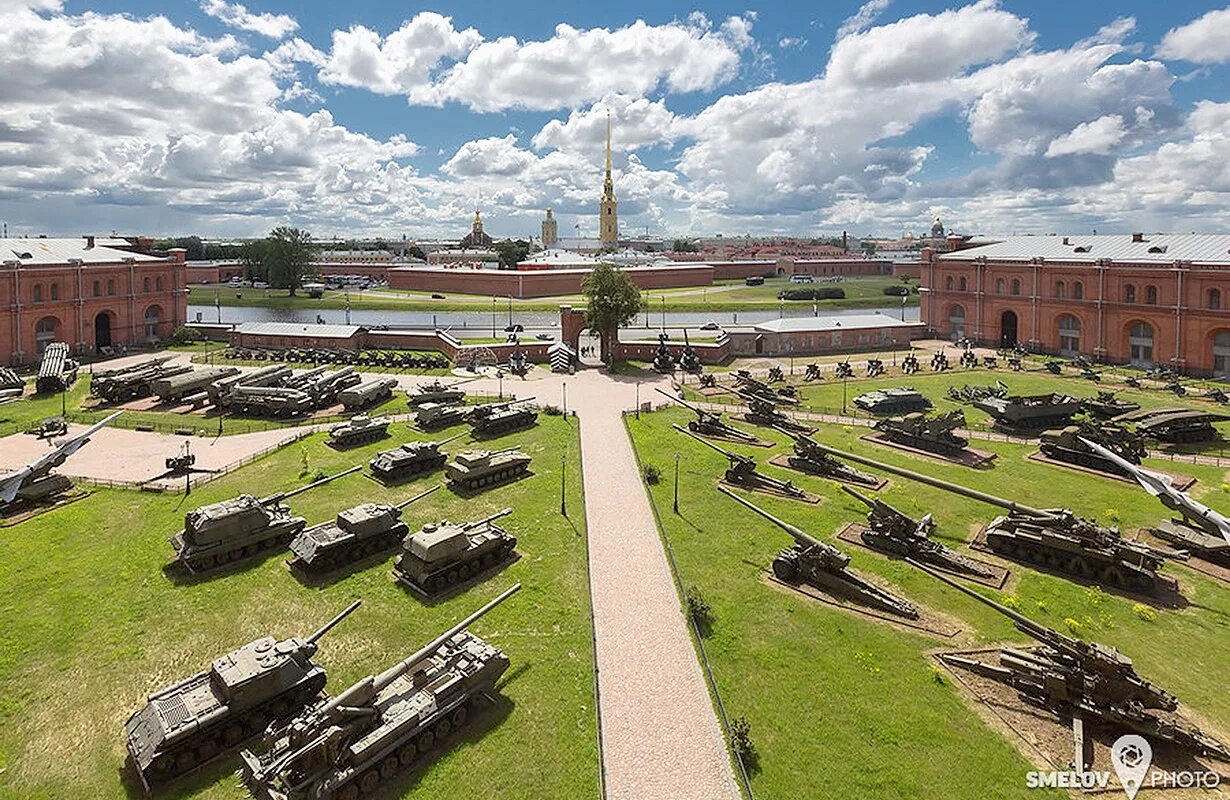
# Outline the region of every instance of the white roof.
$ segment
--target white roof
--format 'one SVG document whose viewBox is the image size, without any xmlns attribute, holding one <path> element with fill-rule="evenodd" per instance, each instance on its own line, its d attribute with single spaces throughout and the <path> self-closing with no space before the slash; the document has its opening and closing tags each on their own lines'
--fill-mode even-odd
<svg viewBox="0 0 1230 800">
<path fill-rule="evenodd" d="M 236 329 L 240 334 L 275 336 L 307 336 L 321 338 L 350 338 L 364 329 L 360 326 L 351 325 L 273 322 L 244 322 Z"/>
<path fill-rule="evenodd" d="M 1089 263 L 1108 258 L 1113 262 L 1152 264 L 1171 266 L 1176 260 L 1204 264 L 1230 264 L 1230 234 L 1144 234 L 1143 241 L 1135 242 L 1131 233 L 1108 235 L 1030 236 L 1014 236 L 940 255 L 941 259 L 965 261 L 984 257 L 990 260 L 1028 260 L 1037 256 L 1047 260 Z"/>
<path fill-rule="evenodd" d="M 67 265 L 70 259 L 80 259 L 83 264 L 118 264 L 129 258 L 139 262 L 157 262 L 166 260 L 158 257 L 99 246 L 88 248 L 85 238 L 0 238 L 0 264 L 10 261 L 18 261 L 24 266 Z"/>
<path fill-rule="evenodd" d="M 873 313 L 860 315 L 781 318 L 747 326 L 757 331 L 778 333 L 793 332 L 814 332 L 893 328 L 921 327 L 922 322 L 906 322 L 884 314 Z"/>
<path fill-rule="evenodd" d="M 570 251 L 562 248 L 550 248 L 528 255 L 520 264 L 529 264 L 533 265 L 544 264 L 563 267 L 571 266 L 575 267 L 584 266 L 591 266 L 601 263 L 599 259 Z"/>
</svg>

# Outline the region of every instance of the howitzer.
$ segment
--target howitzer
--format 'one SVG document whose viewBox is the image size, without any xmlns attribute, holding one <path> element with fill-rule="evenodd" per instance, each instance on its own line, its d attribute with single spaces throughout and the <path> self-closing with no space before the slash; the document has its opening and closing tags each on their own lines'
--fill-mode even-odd
<svg viewBox="0 0 1230 800">
<path fill-rule="evenodd" d="M 724 476 L 726 481 L 752 489 L 760 489 L 779 493 L 796 498 L 805 498 L 806 492 L 789 481 L 783 481 L 764 474 L 758 471 L 756 461 L 751 457 L 729 451 L 709 441 L 678 425 L 673 425 L 674 428 L 726 456 L 729 462 L 729 466 Z"/>
<path fill-rule="evenodd" d="M 777 409 L 774 401 L 739 389 L 735 393 L 747 402 L 749 411 L 744 414 L 744 418 L 750 422 L 771 427 L 780 427 L 795 431 L 810 433 L 814 430 L 791 419 Z"/>
<path fill-rule="evenodd" d="M 719 490 L 771 522 L 789 534 L 796 543 L 794 547 L 781 551 L 772 561 L 772 571 L 777 578 L 788 583 L 804 582 L 816 587 L 844 595 L 864 604 L 910 619 L 918 619 L 918 609 L 909 602 L 895 596 L 849 571 L 850 556 L 840 549 L 816 539 L 799 528 L 772 515 L 725 487 L 719 486 Z"/>
<path fill-rule="evenodd" d="M 859 471 L 821 450 L 816 442 L 805 434 L 790 430 L 779 425 L 774 428 L 791 437 L 794 442 L 793 448 L 794 454 L 786 457 L 788 464 L 793 468 L 806 473 L 872 486 L 878 485 L 879 480 L 876 476 Z"/>
<path fill-rule="evenodd" d="M 708 411 L 685 400 L 669 393 L 659 388 L 654 388 L 657 392 L 697 414 L 697 419 L 688 423 L 688 429 L 700 435 L 721 436 L 739 439 L 750 443 L 758 441 L 754 435 L 736 428 L 725 422 L 719 412 Z"/>
</svg>

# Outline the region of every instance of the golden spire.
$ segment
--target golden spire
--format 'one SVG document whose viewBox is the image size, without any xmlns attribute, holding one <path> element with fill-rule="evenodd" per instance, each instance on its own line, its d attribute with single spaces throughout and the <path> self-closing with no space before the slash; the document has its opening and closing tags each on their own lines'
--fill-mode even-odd
<svg viewBox="0 0 1230 800">
<path fill-rule="evenodd" d="M 606 149 L 606 156 L 605 167 L 607 180 L 610 180 L 611 168 L 611 120 L 610 111 L 608 107 L 607 112 Z"/>
</svg>

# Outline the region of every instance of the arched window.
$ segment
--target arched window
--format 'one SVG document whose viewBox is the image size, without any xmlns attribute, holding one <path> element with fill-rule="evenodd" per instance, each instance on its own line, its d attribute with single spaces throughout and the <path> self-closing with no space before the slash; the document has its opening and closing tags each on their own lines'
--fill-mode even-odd
<svg viewBox="0 0 1230 800">
<path fill-rule="evenodd" d="M 1066 298 L 1066 286 L 1064 281 L 1060 280 L 1055 282 L 1055 297 L 1061 299 Z"/>
<path fill-rule="evenodd" d="M 967 290 L 967 279 L 965 276 L 961 276 L 959 280 L 959 290 L 963 292 Z"/>
<path fill-rule="evenodd" d="M 156 340 L 158 336 L 158 327 L 160 320 L 161 310 L 159 306 L 153 305 L 146 309 L 144 313 L 144 326 L 146 339 L 152 341 Z"/>
<path fill-rule="evenodd" d="M 161 276 L 155 276 L 155 291 L 162 291 L 162 285 L 163 281 Z"/>
<path fill-rule="evenodd" d="M 1208 293 L 1208 308 L 1212 310 L 1219 310 L 1221 307 L 1221 291 L 1217 288 L 1211 288 Z"/>
<path fill-rule="evenodd" d="M 58 283 L 51 283 L 50 286 L 50 300 L 55 301 L 59 299 L 59 292 Z"/>
<path fill-rule="evenodd" d="M 1011 291 L 1012 295 L 1020 295 L 1021 291 L 1021 283 L 1020 279 L 1013 278 L 1011 286 Z"/>
<path fill-rule="evenodd" d="M 1230 330 L 1224 330 L 1217 333 L 1213 339 L 1213 372 L 1215 377 L 1230 378 Z"/>
<path fill-rule="evenodd" d="M 95 298 L 101 295 L 101 282 L 98 280 L 94 280 L 92 288 L 93 289 L 92 293 Z"/>
<path fill-rule="evenodd" d="M 35 335 L 37 352 L 41 355 L 48 345 L 56 340 L 57 336 L 58 321 L 53 317 L 44 317 L 37 322 L 35 330 Z"/>
<path fill-rule="evenodd" d="M 1061 354 L 1067 356 L 1077 355 L 1080 351 L 1080 336 L 1081 328 L 1079 319 L 1069 313 L 1058 317 L 1058 329 L 1059 349 Z"/>
<path fill-rule="evenodd" d="M 1146 304 L 1155 305 L 1158 303 L 1158 291 L 1157 287 L 1153 285 L 1146 286 Z"/>
<path fill-rule="evenodd" d="M 32 296 L 34 302 L 41 302 L 43 298 L 42 285 L 40 284 L 35 284 L 33 287 L 33 292 Z"/>
<path fill-rule="evenodd" d="M 1072 298 L 1078 300 L 1083 300 L 1083 283 L 1079 281 L 1075 281 L 1072 285 Z"/>
<path fill-rule="evenodd" d="M 1136 291 L 1135 286 L 1131 284 L 1127 284 L 1124 288 L 1124 303 L 1136 303 Z"/>
<path fill-rule="evenodd" d="M 1129 342 L 1130 362 L 1137 366 L 1152 366 L 1153 360 L 1154 335 L 1152 326 L 1144 322 L 1137 322 L 1132 325 L 1129 331 Z"/>
<path fill-rule="evenodd" d="M 949 275 L 946 278 L 945 286 L 947 290 L 953 290 L 955 282 L 953 276 Z"/>
<path fill-rule="evenodd" d="M 143 278 L 142 285 L 142 292 L 147 293 L 150 291 L 150 280 L 148 276 Z"/>
<path fill-rule="evenodd" d="M 115 284 L 114 279 L 108 279 L 107 284 L 107 295 L 115 295 Z"/>
<path fill-rule="evenodd" d="M 964 338 L 965 309 L 960 305 L 955 305 L 950 309 L 949 316 L 950 333 L 953 340 Z"/>
<path fill-rule="evenodd" d="M 996 294 L 1001 295 L 1005 293 L 1005 288 L 1006 286 L 1004 278 L 998 278 L 996 282 Z"/>
</svg>

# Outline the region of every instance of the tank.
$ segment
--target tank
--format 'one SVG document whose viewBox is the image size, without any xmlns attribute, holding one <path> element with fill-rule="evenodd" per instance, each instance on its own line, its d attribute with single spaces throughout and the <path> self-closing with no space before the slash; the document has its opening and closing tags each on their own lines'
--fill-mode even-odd
<svg viewBox="0 0 1230 800">
<path fill-rule="evenodd" d="M 795 540 L 795 545 L 780 552 L 772 561 L 772 571 L 780 581 L 790 584 L 804 583 L 846 597 L 864 605 L 910 619 L 919 619 L 919 611 L 913 604 L 886 591 L 860 577 L 849 569 L 850 556 L 840 549 L 814 538 L 800 529 L 772 515 L 723 486 L 718 486 L 719 490 L 787 532 Z"/>
<path fill-rule="evenodd" d="M 793 454 L 786 458 L 792 468 L 810 474 L 867 486 L 876 486 L 881 481 L 875 476 L 858 470 L 821 450 L 817 442 L 805 435 L 783 429 L 779 429 L 794 439 Z"/>
<path fill-rule="evenodd" d="M 326 670 L 312 662 L 320 639 L 361 604 L 357 601 L 305 639 L 294 637 L 279 641 L 266 635 L 213 660 L 208 669 L 150 695 L 146 705 L 127 719 L 125 729 L 128 758 L 147 790 L 151 790 L 181 776 L 265 730 L 270 721 L 283 719 L 318 699 L 326 683 Z"/>
<path fill-rule="evenodd" d="M 193 573 L 207 572 L 230 563 L 248 559 L 267 549 L 286 545 L 305 528 L 307 520 L 294 514 L 282 501 L 361 469 L 357 466 L 294 490 L 258 498 L 246 493 L 232 499 L 200 507 L 185 515 L 184 529 L 169 539 L 175 551 L 175 562 Z"/>
<path fill-rule="evenodd" d="M 989 414 L 997 425 L 1014 430 L 1033 430 L 1049 428 L 1068 424 L 1074 415 L 1081 410 L 1082 401 L 1064 394 L 1053 393 L 1040 395 L 1026 396 L 988 397 L 975 400 L 973 405 Z"/>
<path fill-rule="evenodd" d="M 493 437 L 530 427 L 536 424 L 537 412 L 529 408 L 514 406 L 533 399 L 533 397 L 477 406 L 473 411 L 470 418 L 472 427 L 471 434 L 477 437 Z"/>
<path fill-rule="evenodd" d="M 917 391 L 909 387 L 899 387 L 894 389 L 874 390 L 861 394 L 852 400 L 855 405 L 873 414 L 900 414 L 926 410 L 931 408 L 932 404 L 930 400 Z"/>
<path fill-rule="evenodd" d="M 1230 749 L 1177 714 L 1179 704 L 1176 697 L 1137 674 L 1131 660 L 1112 647 L 1072 638 L 1040 624 L 912 560 L 914 566 L 1011 619 L 1018 630 L 1035 640 L 1040 645 L 1029 649 L 1006 647 L 999 650 L 997 660 L 984 660 L 986 653 L 938 655 L 949 666 L 961 668 L 1011 687 L 1028 707 L 1043 709 L 1065 721 L 1082 720 L 1082 725 L 1073 724 L 1075 752 L 1080 754 L 1081 771 L 1091 766 L 1091 749 L 1084 739 L 1084 721 L 1101 723 L 1117 733 L 1135 732 L 1155 741 L 1162 740 L 1203 755 L 1230 762 Z"/>
<path fill-rule="evenodd" d="M 492 451 L 477 449 L 464 450 L 458 453 L 445 469 L 447 482 L 453 487 L 468 491 L 490 488 L 515 479 L 527 473 L 531 460 L 530 456 L 514 448 Z"/>
<path fill-rule="evenodd" d="M 465 435 L 461 432 L 441 442 L 411 442 L 379 453 L 369 461 L 369 466 L 374 476 L 384 482 L 391 483 L 410 479 L 443 468 L 447 460 L 447 454 L 440 451 L 440 447 Z"/>
<path fill-rule="evenodd" d="M 472 413 L 477 406 L 462 406 L 430 402 L 426 402 L 418 406 L 415 418 L 416 425 L 421 429 L 427 431 L 437 430 L 468 422 Z"/>
<path fill-rule="evenodd" d="M 465 392 L 458 387 L 474 379 L 467 380 L 452 384 L 445 384 L 438 379 L 431 382 L 421 384 L 412 389 L 407 391 L 408 404 L 413 408 L 427 403 L 448 405 L 462 403 L 465 399 Z"/>
<path fill-rule="evenodd" d="M 328 443 L 337 448 L 351 447 L 376 441 L 387 436 L 391 420 L 387 417 L 378 417 L 372 418 L 365 414 L 356 414 L 348 421 L 331 427 L 329 431 Z"/>
<path fill-rule="evenodd" d="M 398 582 L 429 596 L 438 594 L 510 559 L 518 540 L 494 522 L 510 513 L 513 509 L 506 509 L 474 522 L 457 525 L 446 520 L 425 524 L 418 532 L 403 539 L 401 553 L 395 558 L 392 574 Z"/>
<path fill-rule="evenodd" d="M 272 725 L 256 748 L 243 750 L 243 780 L 254 797 L 264 800 L 355 800 L 379 793 L 381 786 L 425 761 L 453 738 L 483 705 L 510 664 L 505 654 L 465 629 L 517 591 L 521 584 L 515 585 L 399 663 L 381 673 L 365 677 L 335 697 L 314 703 L 284 723 Z"/>
<path fill-rule="evenodd" d="M 958 453 L 967 447 L 968 439 L 953 432 L 967 424 L 964 415 L 960 410 L 954 410 L 946 413 L 931 417 L 920 412 L 878 420 L 874 427 L 883 438 L 896 443 L 926 451 L 947 455 Z"/>
<path fill-rule="evenodd" d="M 1127 413 L 1139 410 L 1141 406 L 1137 403 L 1119 399 L 1113 391 L 1098 391 L 1095 397 L 1085 399 L 1082 404 L 1083 410 L 1098 417 L 1106 419 Z"/>
<path fill-rule="evenodd" d="M 1122 458 L 1134 464 L 1140 464 L 1141 460 L 1148 455 L 1142 439 L 1123 428 L 1108 423 L 1096 424 L 1082 421 L 1062 428 L 1045 431 L 1040 435 L 1040 451 L 1049 458 L 1082 466 L 1109 474 L 1128 476 L 1127 472 L 1113 461 L 1098 454 L 1085 444 L 1083 440 L 1091 440 L 1113 451 Z"/>
<path fill-rule="evenodd" d="M 338 398 L 346 410 L 352 411 L 370 407 L 386 400 L 392 396 L 393 389 L 398 385 L 395 378 L 375 378 L 341 390 L 338 394 Z"/>
<path fill-rule="evenodd" d="M 307 528 L 300 532 L 290 544 L 291 558 L 287 562 L 292 568 L 313 573 L 328 572 L 370 555 L 386 551 L 397 546 L 408 533 L 408 526 L 400 519 L 403 508 L 441 488 L 437 485 L 395 505 L 365 503 L 338 513 L 333 521 Z"/>
</svg>

